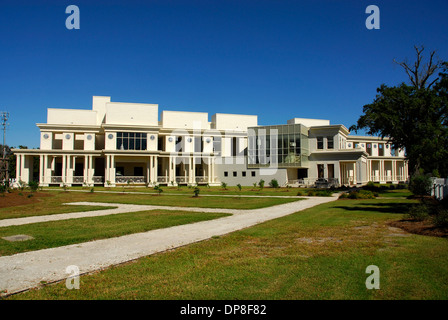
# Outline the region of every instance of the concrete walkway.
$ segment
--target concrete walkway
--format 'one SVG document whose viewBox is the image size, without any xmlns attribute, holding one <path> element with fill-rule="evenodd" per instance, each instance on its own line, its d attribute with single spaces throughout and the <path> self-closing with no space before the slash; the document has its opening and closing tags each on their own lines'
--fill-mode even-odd
<svg viewBox="0 0 448 320">
<path fill-rule="evenodd" d="M 66 279 L 70 274 L 66 273 L 66 268 L 71 265 L 77 266 L 82 274 L 90 272 L 170 249 L 222 235 L 258 224 L 262 222 L 284 216 L 324 203 L 336 200 L 338 195 L 330 197 L 307 197 L 303 200 L 260 209 L 245 210 L 154 206 L 132 205 L 121 205 L 113 204 L 117 209 L 102 210 L 64 214 L 66 220 L 70 215 L 71 218 L 100 215 L 119 213 L 118 210 L 124 210 L 139 211 L 156 209 L 209 212 L 223 212 L 232 213 L 232 216 L 206 221 L 160 229 L 118 237 L 35 251 L 0 257 L 0 292 L 15 293 L 39 286 L 41 282 L 49 283 Z M 39 217 L 45 219 L 54 218 L 59 215 Z M 90 203 L 90 204 L 110 206 L 111 204 Z"/>
</svg>

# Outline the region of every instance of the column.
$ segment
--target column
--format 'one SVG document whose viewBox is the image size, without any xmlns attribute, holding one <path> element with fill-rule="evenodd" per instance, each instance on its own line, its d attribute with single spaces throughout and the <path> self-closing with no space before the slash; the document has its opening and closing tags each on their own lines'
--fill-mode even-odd
<svg viewBox="0 0 448 320">
<path fill-rule="evenodd" d="M 86 154 L 84 157 L 84 165 L 83 176 L 83 180 L 87 185 L 89 184 L 88 173 L 88 157 Z"/>
<path fill-rule="evenodd" d="M 146 182 L 147 184 L 150 183 L 151 179 L 152 160 L 152 156 L 151 156 L 147 158 L 146 164 L 147 168 L 146 173 L 147 171 L 146 176 Z"/>
<path fill-rule="evenodd" d="M 108 185 L 107 182 L 108 181 L 110 182 L 109 172 L 110 162 L 110 156 L 108 155 L 106 155 L 106 159 L 105 172 L 105 181 L 106 185 Z"/>
<path fill-rule="evenodd" d="M 115 178 L 115 156 L 113 155 L 111 155 L 110 166 L 110 179 L 112 184 L 115 185 L 116 181 Z"/>
<path fill-rule="evenodd" d="M 44 157 L 43 155 L 39 155 L 39 160 L 40 158 L 39 165 L 39 183 L 41 186 L 44 182 L 44 160 L 43 162 Z"/>
<path fill-rule="evenodd" d="M 62 171 L 61 175 L 62 183 L 65 184 L 66 182 L 66 155 L 62 155 Z"/>
<path fill-rule="evenodd" d="M 21 156 L 19 153 L 16 158 L 16 180 L 18 183 L 21 179 Z"/>
</svg>

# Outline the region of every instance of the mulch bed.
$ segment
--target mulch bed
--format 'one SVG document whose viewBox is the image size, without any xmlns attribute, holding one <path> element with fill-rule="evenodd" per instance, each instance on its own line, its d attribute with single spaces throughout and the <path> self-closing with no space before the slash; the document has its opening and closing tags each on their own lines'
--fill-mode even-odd
<svg viewBox="0 0 448 320">
<path fill-rule="evenodd" d="M 0 194 L 0 208 L 10 207 L 29 204 L 39 202 L 39 198 L 44 197 L 48 197 L 53 196 L 47 193 L 39 192 L 16 191 L 9 193 L 5 192 L 4 194 Z M 32 196 L 28 195 L 32 194 Z"/>
<path fill-rule="evenodd" d="M 448 228 L 437 227 L 429 221 L 425 221 L 403 220 L 395 221 L 389 223 L 390 226 L 399 228 L 406 231 L 410 233 L 429 236 L 440 237 L 444 237 L 444 238 L 448 237 Z"/>
</svg>

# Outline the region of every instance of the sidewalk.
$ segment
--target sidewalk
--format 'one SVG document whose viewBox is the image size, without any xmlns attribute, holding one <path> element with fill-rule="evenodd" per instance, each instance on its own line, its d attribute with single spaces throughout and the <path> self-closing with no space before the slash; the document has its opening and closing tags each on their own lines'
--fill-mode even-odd
<svg viewBox="0 0 448 320">
<path fill-rule="evenodd" d="M 71 265 L 77 266 L 82 274 L 90 272 L 170 249 L 222 235 L 258 224 L 262 222 L 287 215 L 324 203 L 336 200 L 338 195 L 330 197 L 308 197 L 304 200 L 288 203 L 266 208 L 247 210 L 197 208 L 130 205 L 118 205 L 117 209 L 102 210 L 67 214 L 66 215 L 92 216 L 96 212 L 98 216 L 112 210 L 125 209 L 135 211 L 150 210 L 155 208 L 169 210 L 184 210 L 207 212 L 228 212 L 234 215 L 217 219 L 172 227 L 118 237 L 35 251 L 0 257 L 0 292 L 6 290 L 7 294 L 15 293 L 39 286 L 42 281 L 48 283 L 63 280 L 69 276 L 66 272 L 66 268 Z M 98 205 L 98 203 L 89 203 L 93 205 Z M 109 206 L 111 204 L 101 204 Z M 52 216 L 40 217 L 47 218 Z"/>
</svg>

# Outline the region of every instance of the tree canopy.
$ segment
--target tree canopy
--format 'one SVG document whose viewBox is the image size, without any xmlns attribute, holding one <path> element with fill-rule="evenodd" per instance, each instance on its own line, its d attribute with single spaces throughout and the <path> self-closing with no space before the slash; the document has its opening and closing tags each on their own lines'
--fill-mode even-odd
<svg viewBox="0 0 448 320">
<path fill-rule="evenodd" d="M 384 138 L 387 137 L 395 148 L 405 149 L 412 173 L 417 172 L 422 169 L 427 173 L 437 173 L 444 177 L 448 176 L 448 116 L 447 112 L 448 90 L 448 62 L 434 62 L 434 52 L 431 53 L 429 62 L 425 65 L 422 61 L 423 48 L 416 48 L 417 58 L 412 68 L 407 62 L 397 63 L 405 69 L 412 85 L 404 83 L 392 87 L 382 84 L 377 90 L 377 94 L 373 102 L 363 107 L 363 112 L 356 124 L 349 129 L 356 131 L 365 128 L 368 135 L 378 135 Z M 432 80 L 431 76 L 435 75 L 437 71 L 441 71 L 436 79 Z"/>
</svg>

